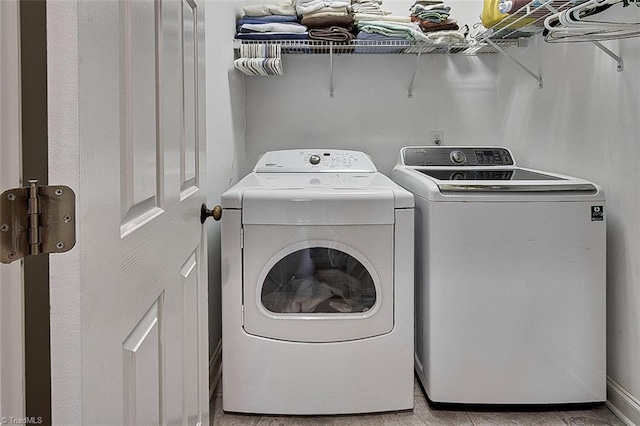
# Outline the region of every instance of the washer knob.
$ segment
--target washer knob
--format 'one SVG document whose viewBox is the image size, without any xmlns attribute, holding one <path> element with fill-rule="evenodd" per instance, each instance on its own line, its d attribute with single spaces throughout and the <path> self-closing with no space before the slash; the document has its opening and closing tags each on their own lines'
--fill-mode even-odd
<svg viewBox="0 0 640 426">
<path fill-rule="evenodd" d="M 320 163 L 321 159 L 322 158 L 318 155 L 315 154 L 310 156 L 309 161 L 312 165 L 316 165 Z"/>
<path fill-rule="evenodd" d="M 450 157 L 451 161 L 457 164 L 463 164 L 466 162 L 466 158 L 465 154 L 461 151 L 452 151 L 450 155 Z"/>
</svg>

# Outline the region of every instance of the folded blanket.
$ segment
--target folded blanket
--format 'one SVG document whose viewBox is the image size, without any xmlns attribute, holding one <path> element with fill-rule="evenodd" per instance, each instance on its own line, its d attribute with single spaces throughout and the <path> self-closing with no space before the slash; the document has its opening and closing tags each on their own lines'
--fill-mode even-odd
<svg viewBox="0 0 640 426">
<path fill-rule="evenodd" d="M 307 28 L 303 25 L 296 23 L 264 23 L 260 24 L 242 24 L 239 29 L 239 32 L 244 33 L 258 32 L 261 33 L 273 32 L 286 33 L 303 33 L 307 31 Z"/>
<path fill-rule="evenodd" d="M 354 21 L 353 16 L 349 15 L 345 15 L 341 16 L 312 16 L 310 17 L 306 16 L 301 19 L 301 24 L 304 25 L 310 29 L 313 28 L 321 28 L 338 27 L 349 28 L 353 25 Z"/>
<path fill-rule="evenodd" d="M 311 29 L 309 31 L 309 39 L 328 41 L 337 42 L 349 42 L 354 38 L 353 34 L 346 29 L 341 27 L 329 27 L 331 28 Z"/>
<path fill-rule="evenodd" d="M 247 40 L 304 40 L 308 39 L 308 33 L 303 33 L 237 33 L 235 37 L 236 39 Z"/>
<path fill-rule="evenodd" d="M 243 7 L 243 11 L 244 15 L 251 16 L 283 15 L 296 15 L 296 11 L 292 0 L 291 0 L 278 4 L 250 5 Z"/>
<path fill-rule="evenodd" d="M 251 16 L 245 15 L 238 21 L 238 25 L 241 25 L 247 23 L 255 24 L 271 22 L 296 22 L 298 19 L 297 15 L 277 15 L 255 16 Z"/>
</svg>

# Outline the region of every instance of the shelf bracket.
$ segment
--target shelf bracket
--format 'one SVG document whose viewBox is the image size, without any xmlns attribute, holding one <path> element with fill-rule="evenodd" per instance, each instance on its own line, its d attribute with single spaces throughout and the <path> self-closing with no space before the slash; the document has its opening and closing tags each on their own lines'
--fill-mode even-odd
<svg viewBox="0 0 640 426">
<path fill-rule="evenodd" d="M 599 42 L 597 41 L 592 41 L 593 44 L 617 62 L 617 70 L 618 72 L 622 72 L 624 70 L 624 66 L 623 59 L 619 56 L 615 54 L 610 50 Z"/>
<path fill-rule="evenodd" d="M 503 49 L 491 40 L 489 39 L 484 40 L 499 52 L 508 58 L 512 61 L 531 76 L 538 81 L 540 90 L 543 88 L 543 79 L 528 68 L 516 59 L 510 55 Z"/>
<path fill-rule="evenodd" d="M 330 65 L 330 81 L 329 94 L 330 98 L 334 98 L 334 74 L 333 53 L 333 43 L 330 43 L 329 47 Z"/>
<path fill-rule="evenodd" d="M 418 52 L 417 55 L 415 66 L 408 90 L 408 98 L 412 98 L 413 93 L 412 93 L 415 80 L 416 77 L 419 64 L 421 55 L 421 52 Z"/>
</svg>

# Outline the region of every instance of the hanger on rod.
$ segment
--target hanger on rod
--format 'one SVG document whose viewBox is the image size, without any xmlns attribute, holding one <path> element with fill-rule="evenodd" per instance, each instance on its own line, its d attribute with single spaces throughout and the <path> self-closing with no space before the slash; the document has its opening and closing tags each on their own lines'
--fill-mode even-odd
<svg viewBox="0 0 640 426">
<path fill-rule="evenodd" d="M 240 57 L 234 61 L 235 68 L 247 75 L 254 76 L 260 76 L 283 75 L 282 61 L 281 56 L 281 45 L 269 43 L 250 43 L 240 45 Z"/>
<path fill-rule="evenodd" d="M 613 6 L 621 4 L 626 7 L 631 3 L 640 6 L 638 2 L 627 0 L 589 0 L 562 11 L 548 16 L 544 22 L 545 29 L 543 33 L 546 42 L 565 42 L 588 41 L 592 42 L 605 40 L 640 36 L 640 22 L 617 22 L 594 19 L 598 15 Z"/>
</svg>

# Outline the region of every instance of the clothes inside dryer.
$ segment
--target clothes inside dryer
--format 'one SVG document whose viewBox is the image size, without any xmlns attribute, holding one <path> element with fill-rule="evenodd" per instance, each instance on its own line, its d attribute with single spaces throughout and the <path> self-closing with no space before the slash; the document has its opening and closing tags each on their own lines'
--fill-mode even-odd
<svg viewBox="0 0 640 426">
<path fill-rule="evenodd" d="M 261 302 L 268 311 L 275 313 L 305 313 L 328 314 L 360 313 L 368 311 L 376 302 L 376 293 L 374 282 L 364 265 L 348 254 L 336 249 L 324 247 L 313 247 L 299 250 L 288 255 L 275 264 L 266 277 L 261 290 Z"/>
</svg>

